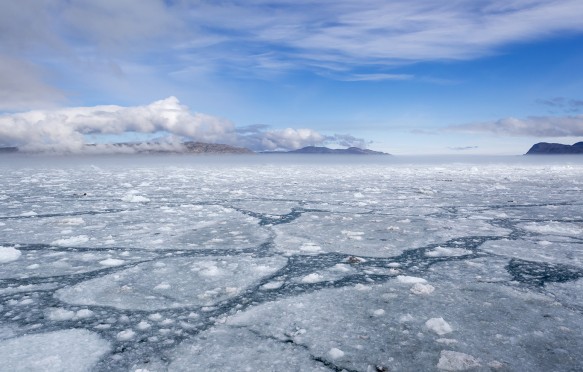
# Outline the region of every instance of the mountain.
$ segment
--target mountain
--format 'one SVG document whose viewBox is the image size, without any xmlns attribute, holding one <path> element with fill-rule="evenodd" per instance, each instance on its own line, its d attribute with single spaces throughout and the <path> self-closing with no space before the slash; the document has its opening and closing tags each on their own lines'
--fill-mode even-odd
<svg viewBox="0 0 583 372">
<path fill-rule="evenodd" d="M 254 152 L 246 148 L 233 146 L 224 144 L 216 144 L 197 142 L 185 142 L 183 144 L 186 149 L 185 153 L 203 153 L 226 154 L 253 154 Z"/>
<path fill-rule="evenodd" d="M 153 154 L 164 153 L 187 154 L 254 154 L 250 149 L 223 144 L 217 144 L 188 141 L 190 142 L 176 143 L 154 142 L 124 143 L 118 143 L 110 145 L 106 145 L 105 149 L 108 149 L 112 152 L 128 152 Z M 104 148 L 103 145 L 89 145 L 96 147 L 98 151 Z"/>
<path fill-rule="evenodd" d="M 18 152 L 18 148 L 16 147 L 0 147 L 0 154 L 5 153 L 11 153 Z"/>
<path fill-rule="evenodd" d="M 542 142 L 536 144 L 532 146 L 526 154 L 527 155 L 552 154 L 583 154 L 583 142 L 579 142 L 572 145 L 568 145 L 555 143 L 550 143 Z"/>
<path fill-rule="evenodd" d="M 197 142 L 171 143 L 160 142 L 138 142 L 134 143 L 95 144 L 87 144 L 83 150 L 72 153 L 89 154 L 185 154 L 254 154 L 254 152 L 246 148 L 239 147 L 222 144 L 216 144 Z M 17 147 L 0 147 L 0 154 L 17 152 L 22 151 Z M 43 152 L 43 150 L 33 151 L 25 152 Z M 65 151 L 65 153 L 71 153 L 70 151 Z"/>
<path fill-rule="evenodd" d="M 308 146 L 303 148 L 295 150 L 287 151 L 281 151 L 263 152 L 261 153 L 278 154 L 337 154 L 341 155 L 345 154 L 354 155 L 391 155 L 386 153 L 367 149 L 363 149 L 356 147 L 350 147 L 346 149 L 331 149 L 326 147 Z"/>
</svg>

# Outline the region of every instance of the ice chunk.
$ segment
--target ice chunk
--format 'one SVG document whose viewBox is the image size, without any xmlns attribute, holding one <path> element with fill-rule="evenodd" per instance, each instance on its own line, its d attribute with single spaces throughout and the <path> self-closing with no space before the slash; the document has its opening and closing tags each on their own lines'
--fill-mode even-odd
<svg viewBox="0 0 583 372">
<path fill-rule="evenodd" d="M 80 245 L 85 243 L 89 241 L 89 237 L 85 235 L 80 235 L 78 236 L 74 236 L 69 238 L 65 238 L 56 240 L 51 243 L 52 245 L 68 247 Z"/>
<path fill-rule="evenodd" d="M 61 321 L 70 320 L 74 318 L 75 317 L 75 313 L 74 311 L 70 311 L 62 308 L 51 308 L 53 309 L 49 309 L 47 313 L 47 317 L 51 320 L 56 321 Z"/>
<path fill-rule="evenodd" d="M 328 354 L 332 359 L 336 359 L 341 358 L 346 354 L 343 351 L 337 348 L 331 348 L 328 353 Z"/>
<path fill-rule="evenodd" d="M 120 331 L 116 336 L 117 340 L 122 341 L 128 341 L 134 338 L 136 334 L 135 333 L 132 329 L 126 329 L 128 330 Z"/>
<path fill-rule="evenodd" d="M 71 329 L 41 334 L 29 335 L 0 341 L 0 356 L 1 364 L 0 368 L 4 371 L 42 371 L 46 372 L 75 371 L 89 371 L 110 348 L 110 344 L 94 333 L 86 330 Z"/>
<path fill-rule="evenodd" d="M 18 260 L 22 254 L 21 251 L 13 247 L 6 247 L 0 246 L 0 263 L 6 263 Z"/>
<path fill-rule="evenodd" d="M 441 352 L 439 361 L 437 365 L 438 369 L 449 371 L 464 371 L 469 369 L 476 368 L 481 366 L 479 359 L 472 356 L 464 353 L 446 350 L 441 351 Z"/>
<path fill-rule="evenodd" d="M 75 315 L 76 318 L 81 319 L 89 318 L 93 316 L 94 316 L 94 312 L 88 309 L 80 309 L 82 310 L 78 310 Z"/>
<path fill-rule="evenodd" d="M 431 257 L 455 257 L 467 255 L 472 254 L 472 251 L 460 248 L 449 248 L 438 246 L 432 250 L 425 253 L 426 256 Z"/>
<path fill-rule="evenodd" d="M 441 317 L 437 318 L 432 318 L 426 321 L 425 323 L 426 327 L 440 336 L 445 334 L 450 333 L 453 331 L 452 327 Z"/>
<path fill-rule="evenodd" d="M 419 295 L 423 295 L 430 294 L 436 289 L 432 286 L 433 285 L 420 283 L 416 283 L 411 287 L 410 291 L 415 294 Z"/>
<path fill-rule="evenodd" d="M 146 330 L 150 328 L 151 328 L 151 324 L 145 321 L 141 321 L 141 322 L 136 325 L 138 326 L 136 326 L 138 330 Z"/>
<path fill-rule="evenodd" d="M 426 283 L 427 282 L 425 279 L 417 277 L 409 276 L 399 275 L 396 277 L 398 282 L 406 284 Z"/>
<path fill-rule="evenodd" d="M 321 275 L 317 273 L 313 273 L 305 276 L 301 279 L 301 282 L 306 283 L 316 283 L 324 280 L 324 277 Z"/>
<path fill-rule="evenodd" d="M 108 267 L 113 267 L 122 265 L 126 262 L 125 261 L 120 259 L 109 258 L 98 262 L 100 263 L 98 264 Z"/>
<path fill-rule="evenodd" d="M 374 310 L 372 314 L 375 316 L 381 316 L 385 314 L 385 310 L 383 309 L 376 309 L 378 310 Z"/>
<path fill-rule="evenodd" d="M 143 203 L 150 202 L 150 199 L 146 197 L 139 195 L 134 194 L 136 193 L 131 192 L 122 197 L 121 200 L 125 202 L 136 203 Z"/>
<path fill-rule="evenodd" d="M 268 290 L 272 290 L 280 288 L 284 283 L 284 281 L 271 281 L 261 286 L 261 289 Z"/>
<path fill-rule="evenodd" d="M 94 312 L 88 309 L 83 309 L 76 311 L 72 311 L 61 308 L 49 308 L 46 312 L 47 318 L 54 321 L 61 321 L 74 320 L 88 318 L 94 316 Z"/>
</svg>

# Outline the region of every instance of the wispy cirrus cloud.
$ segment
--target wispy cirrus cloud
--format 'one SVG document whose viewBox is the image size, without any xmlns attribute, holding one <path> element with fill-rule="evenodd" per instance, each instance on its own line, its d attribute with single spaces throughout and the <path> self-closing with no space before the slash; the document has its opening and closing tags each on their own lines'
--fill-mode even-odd
<svg viewBox="0 0 583 372">
<path fill-rule="evenodd" d="M 456 151 L 465 151 L 478 149 L 478 146 L 461 146 L 459 147 L 448 147 L 448 149 Z"/>
<path fill-rule="evenodd" d="M 553 111 L 560 111 L 564 112 L 573 113 L 578 112 L 583 110 L 583 100 L 579 99 L 570 99 L 563 97 L 555 97 L 548 99 L 540 99 L 536 101 L 537 103 L 548 107 Z"/>
<path fill-rule="evenodd" d="M 583 136 L 583 115 L 577 115 L 573 116 L 548 116 L 530 117 L 522 119 L 510 117 L 491 122 L 473 123 L 446 127 L 445 131 L 451 131 L 477 134 L 482 133 L 488 133 L 496 135 L 511 136 L 542 137 L 579 137 Z"/>
<path fill-rule="evenodd" d="M 579 32 L 583 30 L 580 20 L 583 10 L 583 4 L 576 0 L 524 0 L 504 1 L 496 0 L 475 2 L 471 0 L 448 2 L 431 0 L 411 1 L 392 1 L 372 0 L 356 2 L 350 1 L 277 2 L 265 0 L 248 2 L 234 1 L 221 2 L 220 7 L 207 3 L 199 3 L 191 8 L 192 19 L 196 25 L 207 25 L 218 20 L 217 24 L 226 26 L 212 27 L 215 33 L 228 36 L 227 43 L 235 41 L 250 49 L 260 49 L 267 46 L 287 59 L 294 58 L 306 64 L 326 62 L 354 65 L 376 63 L 398 65 L 405 63 L 433 60 L 466 60 L 494 53 L 497 47 L 510 43 L 527 41 L 567 31 Z"/>
<path fill-rule="evenodd" d="M 258 0 L 195 1 L 131 0 L 75 1 L 59 0 L 45 1 L 24 0 L 1 2 L 0 7 L 0 54 L 2 58 L 25 63 L 35 71 L 48 71 L 59 74 L 83 67 L 121 76 L 132 73 L 119 66 L 146 65 L 162 76 L 194 71 L 239 77 L 270 77 L 293 70 L 308 71 L 333 79 L 352 81 L 406 80 L 417 78 L 397 71 L 400 66 L 424 61 L 469 60 L 493 54 L 509 44 L 530 41 L 560 35 L 583 32 L 583 3 L 579 0 L 463 0 L 451 2 L 436 0 L 405 1 L 365 0 L 312 1 Z M 49 90 L 60 91 L 44 74 L 29 75 L 22 98 L 14 97 L 7 106 L 17 109 L 27 106 L 34 107 L 38 101 L 50 103 L 60 99 L 59 94 L 47 94 Z M 26 78 L 16 63 L 4 67 L 4 75 Z M 0 96 L 12 92 L 12 85 L 0 78 Z M 120 67 L 113 70 L 99 66 Z"/>
</svg>

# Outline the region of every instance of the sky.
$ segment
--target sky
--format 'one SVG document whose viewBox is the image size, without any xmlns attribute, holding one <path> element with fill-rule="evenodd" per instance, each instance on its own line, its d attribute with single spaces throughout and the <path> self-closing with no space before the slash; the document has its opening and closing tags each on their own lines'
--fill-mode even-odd
<svg viewBox="0 0 583 372">
<path fill-rule="evenodd" d="M 574 143 L 583 140 L 583 0 L 577 0 L 334 0 L 219 0 L 22 0 L 0 2 L 0 146 L 14 146 L 33 151 L 83 151 L 86 144 L 137 141 L 159 141 L 171 144 L 189 140 L 245 146 L 255 150 L 287 150 L 311 145 L 335 147 L 365 147 L 397 155 L 428 154 L 523 154 L 536 142 Z"/>
</svg>

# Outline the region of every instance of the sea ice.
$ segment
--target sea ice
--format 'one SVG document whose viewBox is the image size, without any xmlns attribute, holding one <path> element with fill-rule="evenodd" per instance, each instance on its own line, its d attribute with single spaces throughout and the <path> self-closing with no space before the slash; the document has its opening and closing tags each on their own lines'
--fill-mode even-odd
<svg viewBox="0 0 583 372">
<path fill-rule="evenodd" d="M 275 339 L 262 337 L 254 332 L 246 329 L 228 328 L 218 327 L 218 328 L 207 331 L 182 344 L 172 353 L 171 362 L 167 370 L 174 371 L 279 371 L 285 372 L 300 371 L 330 371 L 324 364 L 314 360 L 303 347 Z"/>
<path fill-rule="evenodd" d="M 583 269 L 581 193 L 583 186 L 583 165 L 578 158 L 460 160 L 456 164 L 433 159 L 426 165 L 394 157 L 374 158 L 280 158 L 260 155 L 244 160 L 207 157 L 141 156 L 106 158 L 30 158 L 0 163 L 0 246 L 0 288 L 0 368 L 38 370 L 324 370 L 376 371 L 391 370 L 579 370 L 583 362 L 583 323 L 581 319 Z"/>
<path fill-rule="evenodd" d="M 0 370 L 13 372 L 36 371 L 56 372 L 67 371 L 89 371 L 101 357 L 107 353 L 110 349 L 109 343 L 101 338 L 95 333 L 80 329 L 70 329 L 41 334 L 28 335 L 0 341 L 0 349 L 1 361 Z"/>
<path fill-rule="evenodd" d="M 233 297 L 240 291 L 255 283 L 265 276 L 275 272 L 288 261 L 281 257 L 259 258 L 239 256 L 193 258 L 171 258 L 157 261 L 166 265 L 159 267 L 154 263 L 144 263 L 117 273 L 89 280 L 57 291 L 57 298 L 72 304 L 111 306 L 122 309 L 153 310 L 186 306 L 210 306 Z M 174 290 L 156 287 L 162 282 Z"/>
</svg>

